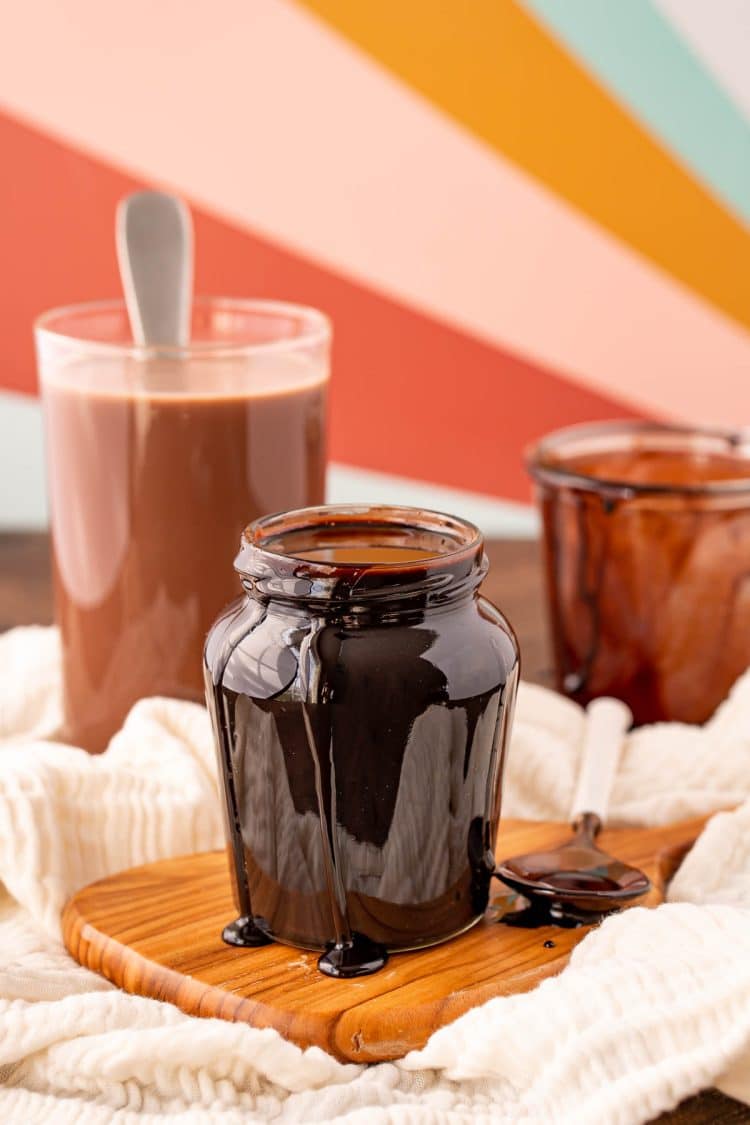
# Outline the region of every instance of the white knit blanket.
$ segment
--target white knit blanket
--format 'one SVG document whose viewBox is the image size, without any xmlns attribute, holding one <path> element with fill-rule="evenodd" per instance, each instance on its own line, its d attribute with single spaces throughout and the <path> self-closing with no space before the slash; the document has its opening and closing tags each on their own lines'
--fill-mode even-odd
<svg viewBox="0 0 750 1125">
<path fill-rule="evenodd" d="M 612 821 L 655 824 L 738 804 L 739 810 L 714 816 L 673 883 L 669 904 L 610 917 L 579 944 L 566 971 L 526 995 L 495 999 L 435 1034 L 424 1049 L 401 1061 L 367 1068 L 339 1063 L 317 1048 L 302 1051 L 269 1030 L 186 1016 L 170 1005 L 126 995 L 70 960 L 59 939 L 59 913 L 70 892 L 95 879 L 134 864 L 222 845 L 209 723 L 201 707 L 160 699 L 139 702 L 105 754 L 97 758 L 49 741 L 59 721 L 59 651 L 55 630 L 30 627 L 0 636 L 0 880 L 0 1063 L 0 1121 L 24 1123 L 175 1122 L 333 1122 L 337 1125 L 476 1125 L 484 1122 L 573 1123 L 641 1123 L 712 1083 L 750 1102 L 750 803 L 741 804 L 750 792 L 750 673 L 743 677 L 716 716 L 702 729 L 668 724 L 642 729 L 629 737 L 613 797 Z M 579 707 L 541 688 L 522 684 L 508 768 L 504 812 L 516 816 L 567 818 L 586 718 Z"/>
</svg>

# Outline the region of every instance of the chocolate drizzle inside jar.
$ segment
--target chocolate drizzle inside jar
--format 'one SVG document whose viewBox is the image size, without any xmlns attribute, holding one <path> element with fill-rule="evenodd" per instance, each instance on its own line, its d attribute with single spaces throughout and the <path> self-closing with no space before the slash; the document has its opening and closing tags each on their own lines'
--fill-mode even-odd
<svg viewBox="0 0 750 1125">
<path fill-rule="evenodd" d="M 558 688 L 583 704 L 600 695 L 613 695 L 628 703 L 638 724 L 667 720 L 701 724 L 710 717 L 750 661 L 750 433 L 682 429 L 659 424 L 620 422 L 577 426 L 548 436 L 532 452 L 529 463 L 542 513 L 550 611 Z"/>
</svg>

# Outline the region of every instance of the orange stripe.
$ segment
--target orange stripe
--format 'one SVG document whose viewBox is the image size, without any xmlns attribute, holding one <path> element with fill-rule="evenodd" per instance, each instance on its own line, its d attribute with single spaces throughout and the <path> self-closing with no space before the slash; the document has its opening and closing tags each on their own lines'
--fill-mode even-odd
<svg viewBox="0 0 750 1125">
<path fill-rule="evenodd" d="M 201 211 L 196 211 L 196 287 L 201 292 L 277 297 L 317 305 L 334 317 L 335 353 L 331 429 L 331 457 L 350 464 L 512 499 L 528 499 L 528 489 L 521 463 L 521 449 L 530 440 L 554 426 L 578 420 L 631 415 L 626 408 L 502 350 L 480 342 Z M 0 178 L 0 244 L 13 268 L 0 271 L 0 305 L 4 315 L 3 346 L 5 363 L 0 373 L 0 386 L 29 391 L 36 388 L 30 329 L 32 318 L 47 306 L 115 294 L 119 291 L 113 243 L 113 215 L 118 198 L 143 185 L 0 114 L 0 148 L 14 176 Z"/>
<path fill-rule="evenodd" d="M 628 243 L 744 324 L 750 324 L 750 231 L 725 210 L 604 91 L 515 0 L 474 0 L 470 7 L 434 0 L 299 0 L 455 119 Z"/>
</svg>

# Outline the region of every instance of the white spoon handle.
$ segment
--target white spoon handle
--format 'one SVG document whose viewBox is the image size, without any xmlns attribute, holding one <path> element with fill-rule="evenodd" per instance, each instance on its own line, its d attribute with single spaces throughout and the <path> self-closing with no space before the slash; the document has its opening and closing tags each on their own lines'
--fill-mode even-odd
<svg viewBox="0 0 750 1125">
<path fill-rule="evenodd" d="M 134 340 L 141 346 L 185 346 L 189 343 L 193 274 L 193 239 L 191 217 L 187 207 L 179 198 L 160 192 L 145 191 L 128 196 L 118 204 L 116 223 L 116 246 L 122 282 Z"/>
<path fill-rule="evenodd" d="M 584 813 L 593 813 L 604 823 L 607 815 L 610 795 L 621 753 L 625 734 L 633 720 L 632 713 L 625 703 L 611 697 L 602 697 L 589 703 L 586 713 L 587 717 L 583 751 L 576 790 L 570 819 L 575 820 Z"/>
</svg>

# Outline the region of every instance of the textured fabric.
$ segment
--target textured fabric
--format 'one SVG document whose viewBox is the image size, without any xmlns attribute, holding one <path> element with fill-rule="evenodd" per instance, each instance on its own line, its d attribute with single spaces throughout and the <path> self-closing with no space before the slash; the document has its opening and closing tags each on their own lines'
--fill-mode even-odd
<svg viewBox="0 0 750 1125">
<path fill-rule="evenodd" d="M 629 735 L 613 795 L 613 821 L 652 824 L 739 804 L 738 810 L 714 816 L 673 882 L 670 903 L 653 910 L 634 909 L 610 918 L 584 938 L 563 974 L 525 995 L 496 999 L 436 1033 L 424 1049 L 397 1063 L 369 1067 L 342 1065 L 318 1049 L 300 1050 L 269 1030 L 185 1016 L 170 1005 L 126 995 L 69 959 L 59 939 L 59 914 L 66 897 L 81 885 L 127 866 L 222 844 L 210 730 L 205 710 L 161 698 L 139 702 L 105 754 L 97 758 L 50 741 L 59 722 L 59 650 L 54 630 L 28 628 L 0 636 L 0 881 L 0 1102 L 0 1121 L 25 1123 L 178 1122 L 331 1122 L 349 1125 L 472 1125 L 476 1122 L 640 1123 L 711 1083 L 750 1102 L 750 803 L 741 804 L 750 791 L 750 673 L 738 682 L 728 701 L 703 729 L 661 724 Z M 504 810 L 509 815 L 565 818 L 569 812 L 586 720 L 580 707 L 543 689 L 523 684 L 509 759 Z"/>
</svg>

